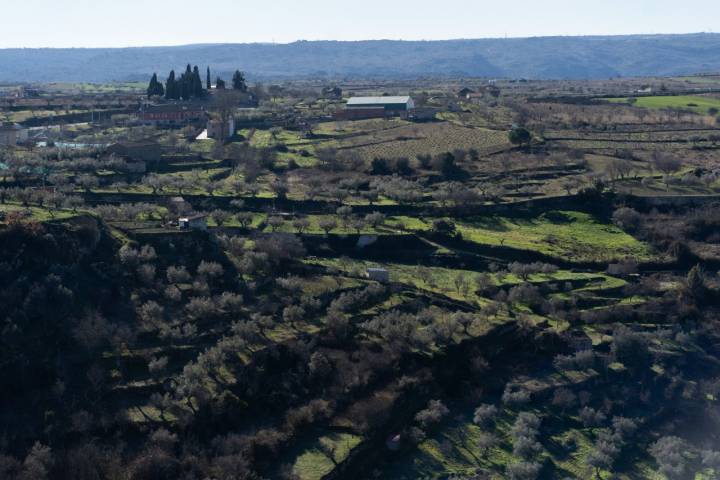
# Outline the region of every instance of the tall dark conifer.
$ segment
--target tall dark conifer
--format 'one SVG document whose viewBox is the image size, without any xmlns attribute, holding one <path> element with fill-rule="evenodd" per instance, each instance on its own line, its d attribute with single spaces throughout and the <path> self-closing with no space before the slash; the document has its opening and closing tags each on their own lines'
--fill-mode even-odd
<svg viewBox="0 0 720 480">
<path fill-rule="evenodd" d="M 207 67 L 206 86 L 207 90 L 210 91 L 212 87 L 211 80 L 211 74 L 209 66 Z"/>
<path fill-rule="evenodd" d="M 166 93 L 162 83 L 158 81 L 156 72 L 154 73 L 151 79 L 148 87 L 147 92 L 148 97 L 155 96 L 162 96 Z"/>
<path fill-rule="evenodd" d="M 191 91 L 193 97 L 199 98 L 204 95 L 204 91 L 200 74 L 198 66 L 195 66 L 193 70 L 191 85 L 192 87 Z"/>
<path fill-rule="evenodd" d="M 178 90 L 178 86 L 175 77 L 175 73 L 173 69 L 169 75 L 166 83 L 165 96 L 166 99 L 179 99 Z"/>
<path fill-rule="evenodd" d="M 192 68 L 190 64 L 187 64 L 186 71 L 182 75 L 180 81 L 180 97 L 184 100 L 189 100 L 192 95 Z"/>
<path fill-rule="evenodd" d="M 150 80 L 149 85 L 147 89 L 147 93 L 148 97 L 155 95 L 156 95 L 158 82 L 156 73 L 154 73 Z"/>
</svg>

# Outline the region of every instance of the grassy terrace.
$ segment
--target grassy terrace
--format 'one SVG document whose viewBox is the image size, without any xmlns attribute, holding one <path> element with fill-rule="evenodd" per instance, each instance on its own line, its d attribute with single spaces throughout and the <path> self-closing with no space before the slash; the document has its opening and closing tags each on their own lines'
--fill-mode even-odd
<svg viewBox="0 0 720 480">
<path fill-rule="evenodd" d="M 475 279 L 479 272 L 468 270 L 393 263 L 382 263 L 344 258 L 340 259 L 327 259 L 311 258 L 305 262 L 311 265 L 320 265 L 329 269 L 339 271 L 352 276 L 362 276 L 367 268 L 381 266 L 389 270 L 391 281 L 406 284 L 418 289 L 440 294 L 454 299 L 482 305 L 486 300 L 476 294 Z M 534 284 L 541 284 L 549 282 L 587 282 L 579 291 L 593 292 L 622 287 L 627 283 L 623 280 L 599 273 L 574 272 L 566 270 L 560 270 L 551 274 L 534 274 L 529 276 L 528 281 Z M 506 274 L 501 276 L 497 274 L 491 274 L 491 278 L 497 286 L 508 287 L 522 283 L 522 279 L 513 274 Z M 463 283 L 468 283 L 467 289 L 463 287 Z"/>
<path fill-rule="evenodd" d="M 532 251 L 570 261 L 610 261 L 630 257 L 640 261 L 648 261 L 656 258 L 650 247 L 611 224 L 603 222 L 588 213 L 572 211 L 551 211 L 531 218 L 494 216 L 482 217 L 455 222 L 464 240 L 483 245 L 500 246 Z M 410 228 L 421 230 L 430 228 L 433 221 L 426 219 L 414 223 Z M 422 223 L 422 227 L 418 229 L 418 222 Z"/>
<path fill-rule="evenodd" d="M 456 221 L 457 229 L 465 241 L 487 246 L 505 247 L 535 252 L 571 262 L 607 262 L 628 258 L 641 262 L 657 260 L 657 256 L 648 245 L 636 239 L 612 224 L 606 223 L 587 213 L 572 211 L 552 211 L 530 218 L 497 216 L 477 217 L 469 221 Z M 377 227 L 366 225 L 358 231 L 340 220 L 330 234 L 350 234 L 395 235 L 402 234 L 401 225 L 408 232 L 428 232 L 432 227 L 433 219 L 404 216 L 392 216 L 387 218 L 384 224 Z M 309 227 L 303 232 L 309 234 L 325 234 L 320 227 L 321 220 L 336 219 L 334 215 L 308 215 Z M 273 230 L 267 223 L 268 215 L 256 213 L 249 227 L 269 232 Z M 280 232 L 296 232 L 291 217 L 287 217 L 283 223 L 275 228 Z M 223 225 L 229 227 L 239 227 L 238 221 L 232 218 Z M 215 226 L 211 218 L 208 225 Z"/>
<path fill-rule="evenodd" d="M 461 223 L 459 229 L 465 239 L 481 244 L 502 245 L 522 249 L 533 250 L 550 256 L 577 261 L 608 261 L 625 257 L 632 257 L 639 261 L 652 260 L 653 254 L 649 247 L 613 225 L 601 222 L 590 214 L 564 211 L 546 213 L 531 219 L 523 219 L 496 217 L 483 218 L 469 224 Z"/>
<path fill-rule="evenodd" d="M 453 419 L 445 424 L 441 430 L 421 443 L 417 451 L 409 458 L 394 464 L 385 472 L 389 477 L 401 480 L 418 478 L 429 479 L 445 478 L 449 474 L 472 474 L 476 469 L 481 468 L 491 471 L 493 480 L 505 479 L 504 466 L 517 462 L 519 458 L 513 456 L 512 442 L 509 433 L 517 413 L 506 408 L 502 413 L 495 426 L 488 430 L 500 439 L 500 443 L 482 455 L 476 445 L 484 430 L 472 423 L 472 410 L 456 412 Z M 568 478 L 589 478 L 585 459 L 591 451 L 594 437 L 592 429 L 576 428 L 556 428 L 550 440 L 561 444 L 572 440 L 575 444 L 577 449 L 570 455 L 561 457 L 555 454 L 552 449 L 545 448 L 540 457 L 552 459 L 557 474 L 564 475 Z M 639 477 L 622 476 L 626 479 Z"/>
<path fill-rule="evenodd" d="M 332 471 L 336 464 L 344 460 L 354 447 L 361 443 L 362 437 L 348 433 L 330 433 L 309 440 L 298 446 L 298 452 L 292 453 L 295 458 L 291 463 L 292 467 L 292 472 L 302 480 L 319 480 Z"/>
<path fill-rule="evenodd" d="M 0 206 L 0 213 L 8 214 L 12 212 L 25 212 L 26 216 L 25 219 L 29 219 L 40 222 L 55 220 L 63 220 L 77 216 L 78 214 L 68 210 L 60 209 L 50 210 L 43 208 L 31 206 L 32 207 L 23 207 L 21 204 L 7 203 Z M 4 223 L 7 219 L 3 220 L 0 220 L 0 224 Z"/>
<path fill-rule="evenodd" d="M 668 108 L 685 109 L 694 111 L 698 113 L 707 114 L 710 108 L 715 108 L 720 109 L 720 99 L 709 97 L 695 96 L 679 95 L 677 96 L 656 96 L 638 97 L 634 105 L 638 107 L 656 109 Z M 628 98 L 611 98 L 606 100 L 613 103 L 628 103 Z"/>
</svg>

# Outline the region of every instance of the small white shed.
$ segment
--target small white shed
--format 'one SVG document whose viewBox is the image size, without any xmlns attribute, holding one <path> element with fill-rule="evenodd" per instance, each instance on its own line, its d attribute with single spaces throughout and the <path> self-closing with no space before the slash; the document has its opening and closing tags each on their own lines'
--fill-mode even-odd
<svg viewBox="0 0 720 480">
<path fill-rule="evenodd" d="M 178 225 L 180 229 L 203 230 L 207 230 L 207 215 L 201 214 L 185 217 L 180 217 L 178 220 Z"/>
</svg>

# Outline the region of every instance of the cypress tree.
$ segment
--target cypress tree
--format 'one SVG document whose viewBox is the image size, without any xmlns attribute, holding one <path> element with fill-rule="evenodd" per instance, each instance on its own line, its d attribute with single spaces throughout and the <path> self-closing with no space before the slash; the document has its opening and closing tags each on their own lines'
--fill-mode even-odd
<svg viewBox="0 0 720 480">
<path fill-rule="evenodd" d="M 244 74 L 237 69 L 232 78 L 233 89 L 243 92 L 247 91 L 247 87 L 245 79 Z"/>
<path fill-rule="evenodd" d="M 151 79 L 148 87 L 147 92 L 148 97 L 155 96 L 164 96 L 165 92 L 165 88 L 164 88 L 162 83 L 158 81 L 156 72 L 154 73 Z"/>
<path fill-rule="evenodd" d="M 178 88 L 177 83 L 175 78 L 175 74 L 174 70 L 171 70 L 166 83 L 165 96 L 166 99 L 179 99 L 178 92 Z"/>
<path fill-rule="evenodd" d="M 147 89 L 147 93 L 148 97 L 152 96 L 157 94 L 157 86 L 158 82 L 156 73 L 154 73 L 150 80 L 149 85 Z"/>
<path fill-rule="evenodd" d="M 210 91 L 211 89 L 211 74 L 209 66 L 207 67 L 206 86 L 207 90 Z"/>
<path fill-rule="evenodd" d="M 204 92 L 201 78 L 198 66 L 195 66 L 193 70 L 192 79 L 191 86 L 192 84 L 192 96 L 199 98 L 203 96 Z"/>
<path fill-rule="evenodd" d="M 180 81 L 180 97 L 184 100 L 189 100 L 191 96 L 191 90 L 190 79 L 187 74 L 182 74 Z"/>
</svg>

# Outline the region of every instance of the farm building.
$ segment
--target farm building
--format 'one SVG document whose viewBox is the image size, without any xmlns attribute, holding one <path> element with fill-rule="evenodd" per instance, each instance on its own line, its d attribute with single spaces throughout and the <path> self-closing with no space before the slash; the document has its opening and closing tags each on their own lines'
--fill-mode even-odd
<svg viewBox="0 0 720 480">
<path fill-rule="evenodd" d="M 458 98 L 463 99 L 468 99 L 470 95 L 476 93 L 474 90 L 467 88 L 462 88 L 457 94 Z"/>
<path fill-rule="evenodd" d="M 111 154 L 138 162 L 140 161 L 147 162 L 157 162 L 160 158 L 162 154 L 161 146 L 157 142 L 150 140 L 126 142 L 120 142 L 107 146 L 105 153 Z"/>
<path fill-rule="evenodd" d="M 436 119 L 438 114 L 441 110 L 437 108 L 427 107 L 422 107 L 420 108 L 415 108 L 412 112 L 409 117 L 412 120 L 420 122 L 427 121 L 431 121 Z"/>
<path fill-rule="evenodd" d="M 203 230 L 207 230 L 207 215 L 201 214 L 194 215 L 185 217 L 180 217 L 178 220 L 178 225 L 180 229 Z"/>
<path fill-rule="evenodd" d="M 334 87 L 326 87 L 322 89 L 322 94 L 324 98 L 329 99 L 341 99 L 342 97 L 342 89 L 336 86 Z"/>
<path fill-rule="evenodd" d="M 236 129 L 234 116 L 229 116 L 226 120 L 215 118 L 217 119 L 210 119 L 207 123 L 207 138 L 223 141 L 235 135 Z"/>
<path fill-rule="evenodd" d="M 415 107 L 413 99 L 408 96 L 382 96 L 380 97 L 353 97 L 349 99 L 344 110 L 340 110 L 337 114 L 337 118 L 348 120 L 372 118 L 377 118 L 396 117 L 407 118 Z"/>
<path fill-rule="evenodd" d="M 204 118 L 205 114 L 204 108 L 200 105 L 192 103 L 173 103 L 171 104 L 143 105 L 138 113 L 138 118 L 145 123 L 166 126 L 183 126 L 200 120 Z"/>
<path fill-rule="evenodd" d="M 466 100 L 470 101 L 477 100 L 484 98 L 492 97 L 497 98 L 500 94 L 500 89 L 493 85 L 485 85 L 480 87 L 476 90 L 472 90 L 468 88 L 464 88 L 458 92 L 457 96 L 462 100 Z"/>
<path fill-rule="evenodd" d="M 27 141 L 28 137 L 28 129 L 21 126 L 21 125 L 13 123 L 2 123 L 0 126 L 0 145 L 11 146 Z"/>
</svg>

